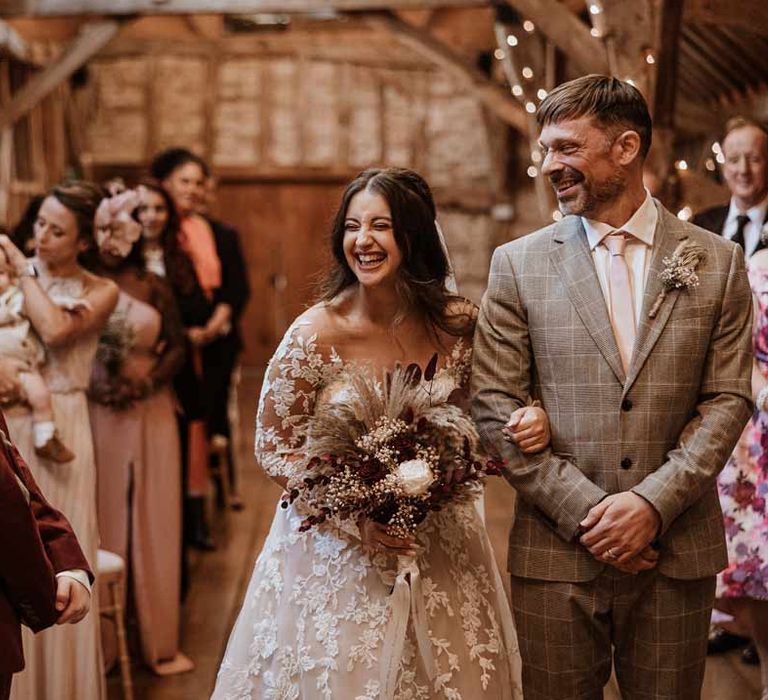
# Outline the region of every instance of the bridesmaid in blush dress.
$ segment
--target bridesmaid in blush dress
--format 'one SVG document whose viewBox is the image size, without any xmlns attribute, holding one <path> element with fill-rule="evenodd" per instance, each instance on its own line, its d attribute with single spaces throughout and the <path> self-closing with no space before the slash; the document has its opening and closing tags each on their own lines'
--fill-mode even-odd
<svg viewBox="0 0 768 700">
<path fill-rule="evenodd" d="M 184 361 L 184 337 L 173 296 L 166 281 L 145 269 L 141 243 L 141 225 L 129 216 L 140 202 L 136 192 L 128 191 L 108 201 L 113 204 L 111 215 L 106 213 L 103 222 L 97 214 L 98 272 L 120 286 L 119 301 L 100 339 L 89 390 L 91 421 L 93 427 L 98 478 L 98 515 L 102 546 L 126 559 L 131 578 L 130 589 L 137 619 L 143 659 L 159 676 L 190 671 L 194 664 L 179 651 L 181 518 L 181 490 L 180 447 L 171 382 Z M 109 661 L 116 655 L 114 629 L 104 624 L 105 651 Z"/>
<path fill-rule="evenodd" d="M 51 392 L 56 423 L 62 440 L 76 456 L 70 463 L 59 464 L 40 459 L 33 450 L 32 414 L 26 406 L 18 405 L 5 411 L 10 433 L 28 464 L 41 489 L 53 505 L 67 516 L 89 562 L 95 568 L 98 539 L 96 508 L 96 476 L 86 394 L 92 364 L 100 332 L 117 303 L 118 289 L 113 282 L 92 274 L 82 264 L 92 250 L 95 211 L 103 195 L 101 189 L 89 183 L 76 182 L 53 188 L 42 203 L 35 225 L 35 242 L 37 257 L 30 261 L 5 237 L 0 237 L 0 246 L 20 277 L 20 285 L 25 298 L 25 311 L 46 347 L 48 359 L 42 371 Z M 98 614 L 93 613 L 77 626 L 57 626 L 36 636 L 24 629 L 25 670 L 14 679 L 12 700 L 101 700 L 106 697 L 101 653 Z M 91 608 L 98 612 L 98 597 L 94 588 Z M 67 298 L 66 309 L 55 303 Z"/>
</svg>

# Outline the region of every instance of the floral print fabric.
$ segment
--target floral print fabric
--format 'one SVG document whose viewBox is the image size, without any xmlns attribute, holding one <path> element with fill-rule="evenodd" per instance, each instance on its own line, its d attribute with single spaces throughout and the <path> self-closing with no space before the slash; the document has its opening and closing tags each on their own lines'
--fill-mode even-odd
<svg viewBox="0 0 768 700">
<path fill-rule="evenodd" d="M 737 446 L 718 479 L 721 506 L 723 510 L 729 561 L 728 567 L 718 576 L 717 597 L 768 600 L 768 510 L 765 505 L 768 494 L 768 413 L 757 410 L 745 428 Z M 764 376 L 768 379 L 768 269 L 751 263 L 749 273 L 755 308 L 754 350 L 757 365 Z"/>
</svg>

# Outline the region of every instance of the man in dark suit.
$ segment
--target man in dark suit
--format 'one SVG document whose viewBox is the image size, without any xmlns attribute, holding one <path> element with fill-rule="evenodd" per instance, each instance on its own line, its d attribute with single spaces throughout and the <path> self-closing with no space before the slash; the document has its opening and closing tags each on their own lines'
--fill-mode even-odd
<svg viewBox="0 0 768 700">
<path fill-rule="evenodd" d="M 766 127 L 755 121 L 738 116 L 727 123 L 725 136 L 722 142 L 722 151 L 725 161 L 722 168 L 723 176 L 731 192 L 730 204 L 710 208 L 693 217 L 693 223 L 736 242 L 743 247 L 747 258 L 766 246 L 761 237 L 762 228 L 768 221 L 768 133 Z"/>
<path fill-rule="evenodd" d="M 0 700 L 8 699 L 13 674 L 22 670 L 24 666 L 20 624 L 25 624 L 36 632 L 54 624 L 77 623 L 85 617 L 90 607 L 90 586 L 94 578 L 67 519 L 46 501 L 19 453 L 9 439 L 4 417 L 0 413 Z M 0 389 L 9 381 L 3 371 L 5 360 L 0 360 Z"/>
</svg>

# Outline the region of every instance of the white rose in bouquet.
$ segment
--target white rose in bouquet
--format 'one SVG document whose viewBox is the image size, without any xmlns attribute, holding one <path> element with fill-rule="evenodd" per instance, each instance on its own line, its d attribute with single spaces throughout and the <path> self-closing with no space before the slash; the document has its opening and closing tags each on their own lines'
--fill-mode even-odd
<svg viewBox="0 0 768 700">
<path fill-rule="evenodd" d="M 396 471 L 396 475 L 398 483 L 405 493 L 410 496 L 418 496 L 424 494 L 435 480 L 435 477 L 432 470 L 427 462 L 421 459 L 413 459 L 399 464 Z"/>
</svg>

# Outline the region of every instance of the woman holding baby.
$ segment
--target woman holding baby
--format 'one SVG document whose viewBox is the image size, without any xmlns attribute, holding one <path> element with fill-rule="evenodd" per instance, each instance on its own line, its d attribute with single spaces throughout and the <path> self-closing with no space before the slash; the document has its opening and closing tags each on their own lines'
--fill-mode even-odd
<svg viewBox="0 0 768 700">
<path fill-rule="evenodd" d="M 54 187 L 44 199 L 34 226 L 35 257 L 29 259 L 5 236 L 0 236 L 0 246 L 23 299 L 22 311 L 42 344 L 46 356 L 40 371 L 51 396 L 56 435 L 75 457 L 64 463 L 41 457 L 35 450 L 35 418 L 22 391 L 15 404 L 5 410 L 11 436 L 32 470 L 43 492 L 70 520 L 87 558 L 95 568 L 97 547 L 96 480 L 92 439 L 86 394 L 99 335 L 119 299 L 116 283 L 90 273 L 82 264 L 94 253 L 94 214 L 105 193 L 96 186 L 82 181 Z M 92 614 L 79 625 L 55 627 L 34 637 L 25 629 L 24 648 L 27 669 L 15 678 L 11 698 L 45 700 L 100 700 L 105 697 L 99 634 L 99 616 Z M 99 610 L 93 590 L 92 610 Z"/>
</svg>

